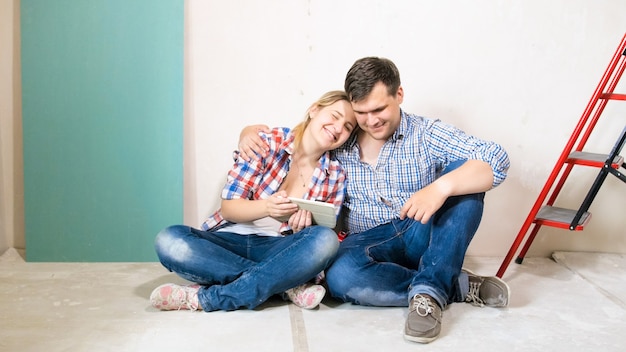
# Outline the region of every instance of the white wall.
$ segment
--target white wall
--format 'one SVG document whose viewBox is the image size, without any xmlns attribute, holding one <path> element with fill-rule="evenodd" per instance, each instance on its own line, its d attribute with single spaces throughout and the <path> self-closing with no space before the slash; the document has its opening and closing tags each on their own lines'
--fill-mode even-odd
<svg viewBox="0 0 626 352">
<path fill-rule="evenodd" d="M 307 105 L 326 90 L 342 88 L 345 73 L 356 59 L 368 55 L 385 56 L 395 61 L 401 72 L 405 93 L 404 110 L 452 123 L 475 135 L 501 143 L 509 153 L 512 163 L 509 176 L 503 185 L 488 193 L 483 222 L 470 248 L 470 255 L 502 256 L 506 253 L 546 180 L 624 33 L 626 20 L 626 3 L 622 0 L 587 1 L 581 0 L 482 0 L 476 1 L 294 0 L 255 1 L 251 0 L 221 1 L 187 0 L 186 83 L 186 196 L 185 223 L 197 226 L 208 213 L 217 207 L 219 195 L 241 127 L 255 122 L 292 127 L 300 120 Z M 528 255 L 547 255 L 555 250 L 626 252 L 626 218 L 621 204 L 626 197 L 626 185 L 610 176 L 592 206 L 593 219 L 583 233 L 543 227 Z M 625 121 L 626 104 L 610 103 L 586 148 L 608 153 Z M 576 168 L 556 204 L 567 207 L 577 207 L 595 176 L 596 170 Z"/>
<path fill-rule="evenodd" d="M 230 1 L 186 0 L 186 78 L 185 223 L 198 226 L 203 217 L 218 206 L 218 195 L 231 162 L 230 156 L 242 126 L 255 123 L 290 126 L 298 122 L 308 104 L 326 90 L 342 88 L 345 72 L 356 59 L 368 55 L 385 56 L 394 60 L 401 70 L 406 96 L 403 109 L 452 123 L 477 136 L 498 141 L 508 150 L 513 164 L 505 184 L 488 193 L 484 219 L 468 254 L 503 256 L 511 245 L 625 31 L 626 3 L 622 0 L 499 0 L 451 1 L 317 0 Z M 18 39 L 19 0 L 0 0 L 0 253 L 8 246 L 24 248 L 19 103 L 19 54 Z M 600 251 L 626 253 L 624 204 L 626 185 L 609 176 L 591 209 L 594 218 L 582 233 L 543 227 L 528 255 L 546 255 L 555 250 Z M 608 152 L 625 121 L 626 104 L 615 103 L 608 106 L 587 147 Z M 576 207 L 595 177 L 595 170 L 575 169 L 556 204 Z M 626 94 L 626 78 L 617 90 Z"/>
</svg>

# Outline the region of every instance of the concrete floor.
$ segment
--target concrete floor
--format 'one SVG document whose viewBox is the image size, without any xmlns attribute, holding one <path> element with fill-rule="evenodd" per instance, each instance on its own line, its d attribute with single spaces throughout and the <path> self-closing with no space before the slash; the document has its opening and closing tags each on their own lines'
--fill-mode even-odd
<svg viewBox="0 0 626 352">
<path fill-rule="evenodd" d="M 272 351 L 451 351 L 612 351 L 626 351 L 626 255 L 595 253 L 555 252 L 552 258 L 526 258 L 522 265 L 511 264 L 504 277 L 512 289 L 511 305 L 507 309 L 477 308 L 465 303 L 452 304 L 445 312 L 440 338 L 428 345 L 406 342 L 402 335 L 407 308 L 379 308 L 355 306 L 325 299 L 318 310 L 307 311 L 277 299 L 272 299 L 254 311 L 214 312 L 210 313 L 182 311 L 161 312 L 150 307 L 148 298 L 153 288 L 164 282 L 185 282 L 155 263 L 25 263 L 17 251 L 10 249 L 0 257 L 0 351 Z M 493 275 L 497 270 L 503 258 L 467 257 L 465 266 L 483 275 Z"/>
</svg>

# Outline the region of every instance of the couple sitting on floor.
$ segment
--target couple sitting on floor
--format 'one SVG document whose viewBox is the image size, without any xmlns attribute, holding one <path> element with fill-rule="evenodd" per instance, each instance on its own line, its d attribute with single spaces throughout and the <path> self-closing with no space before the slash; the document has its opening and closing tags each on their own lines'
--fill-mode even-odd
<svg viewBox="0 0 626 352">
<path fill-rule="evenodd" d="M 156 236 L 156 252 L 165 268 L 194 283 L 186 286 L 167 284 L 156 287 L 150 298 L 153 306 L 163 310 L 185 309 L 211 311 L 218 310 L 253 309 L 277 293 L 308 310 L 318 305 L 328 289 L 332 297 L 344 302 L 374 306 L 409 306 L 404 335 L 410 341 L 427 343 L 437 338 L 441 328 L 442 310 L 452 302 L 468 302 L 481 306 L 504 307 L 509 303 L 509 287 L 497 277 L 482 277 L 462 268 L 466 251 L 481 221 L 485 192 L 503 182 L 509 166 L 508 153 L 498 144 L 471 136 L 451 125 L 405 112 L 400 108 L 404 95 L 398 70 L 393 62 L 385 58 L 367 57 L 356 61 L 346 75 L 344 91 L 329 91 L 309 107 L 304 121 L 292 129 L 249 126 L 243 130 L 234 166 L 229 172 L 221 197 L 221 208 L 207 219 L 200 229 L 182 225 L 170 226 Z M 287 198 L 296 197 L 334 204 L 339 221 L 336 230 L 313 224 L 310 212 L 299 208 Z"/>
</svg>

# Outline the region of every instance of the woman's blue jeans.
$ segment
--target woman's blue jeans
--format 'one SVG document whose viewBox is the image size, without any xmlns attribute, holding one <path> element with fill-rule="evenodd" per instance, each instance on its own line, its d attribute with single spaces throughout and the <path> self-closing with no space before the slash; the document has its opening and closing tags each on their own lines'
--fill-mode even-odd
<svg viewBox="0 0 626 352">
<path fill-rule="evenodd" d="M 281 237 L 272 237 L 252 235 L 242 235 L 228 232 L 204 231 L 181 225 L 175 225 L 162 230 L 156 237 L 155 246 L 157 255 L 164 267 L 185 279 L 201 284 L 198 294 L 199 302 L 205 311 L 224 310 L 233 310 L 243 307 L 253 309 L 274 295 L 309 281 L 326 268 L 334 258 L 339 246 L 337 236 L 333 230 L 322 226 L 312 226 L 292 235 Z"/>
<path fill-rule="evenodd" d="M 395 219 L 390 222 L 360 233 L 348 236 L 341 244 L 336 259 L 326 271 L 326 278 L 331 295 L 340 300 L 357 304 L 379 306 L 407 306 L 411 298 L 418 293 L 431 295 L 443 308 L 449 303 L 463 301 L 469 289 L 467 274 L 461 272 L 465 254 L 482 218 L 484 193 L 449 197 L 444 204 L 426 224 L 410 219 Z M 446 171 L 450 171 L 463 163 L 459 162 L 450 164 Z"/>
</svg>

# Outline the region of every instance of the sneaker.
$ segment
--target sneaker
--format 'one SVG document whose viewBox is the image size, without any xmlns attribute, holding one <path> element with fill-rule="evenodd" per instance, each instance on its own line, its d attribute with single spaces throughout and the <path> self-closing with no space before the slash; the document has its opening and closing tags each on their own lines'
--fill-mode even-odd
<svg viewBox="0 0 626 352">
<path fill-rule="evenodd" d="M 409 311 L 406 322 L 404 336 L 407 340 L 420 343 L 429 343 L 437 338 L 441 329 L 442 313 L 441 309 L 435 300 L 427 294 L 416 294 L 411 300 L 409 307 Z"/>
<path fill-rule="evenodd" d="M 169 283 L 171 284 L 164 284 L 156 288 L 152 293 L 150 297 L 150 301 L 153 307 L 162 310 L 188 310 L 195 311 L 199 309 L 198 295 L 199 285 L 193 285 L 183 286 Z"/>
<path fill-rule="evenodd" d="M 305 309 L 313 309 L 317 307 L 323 299 L 326 292 L 325 288 L 323 286 L 315 284 L 306 283 L 293 288 L 286 291 L 285 292 L 288 298 L 295 304 L 299 307 Z"/>
<path fill-rule="evenodd" d="M 508 284 L 499 278 L 494 276 L 480 276 L 467 269 L 462 269 L 462 271 L 468 274 L 469 280 L 469 291 L 466 297 L 465 302 L 469 303 L 475 306 L 481 307 L 485 306 L 492 307 L 504 307 L 508 306 L 510 296 L 510 292 Z"/>
</svg>

